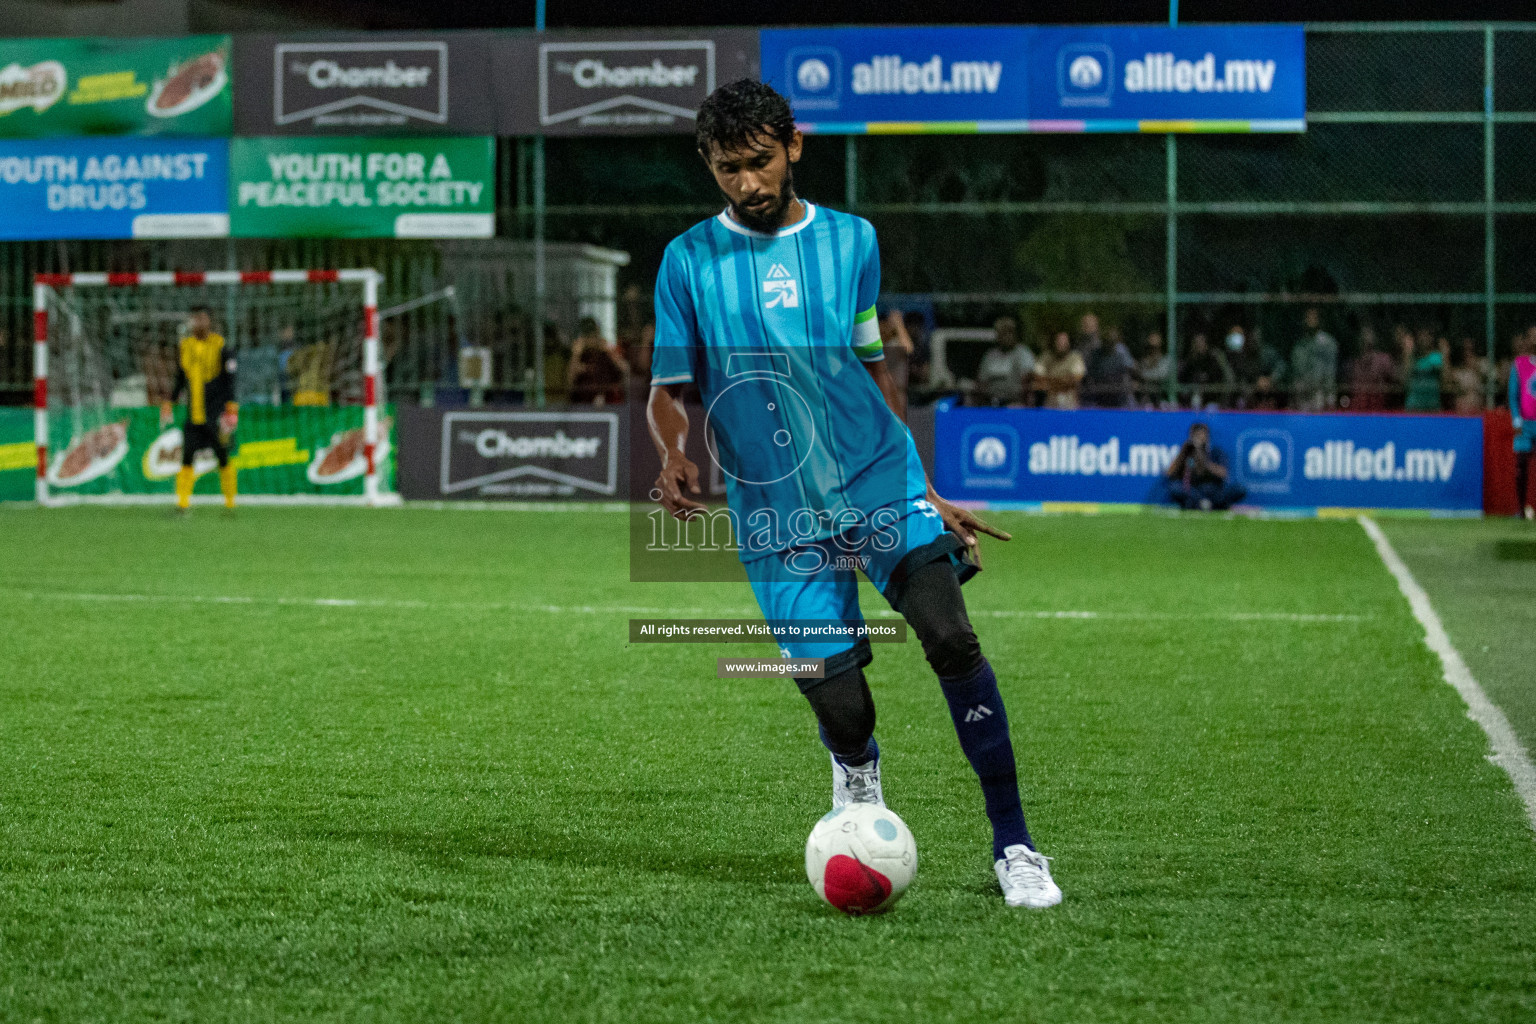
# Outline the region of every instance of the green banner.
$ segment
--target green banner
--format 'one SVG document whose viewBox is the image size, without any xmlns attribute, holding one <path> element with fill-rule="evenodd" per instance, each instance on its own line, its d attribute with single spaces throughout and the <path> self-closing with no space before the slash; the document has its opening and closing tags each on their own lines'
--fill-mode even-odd
<svg viewBox="0 0 1536 1024">
<path fill-rule="evenodd" d="M 0 501 L 31 500 L 35 497 L 36 450 L 33 438 L 33 413 L 31 409 L 0 407 Z"/>
<path fill-rule="evenodd" d="M 316 407 L 270 407 L 246 405 L 241 410 L 232 453 L 241 493 L 273 495 L 362 495 L 364 487 L 363 410 L 360 406 Z M 174 477 L 182 462 L 181 408 L 172 427 L 161 428 L 158 407 L 111 409 L 80 418 L 65 410 L 50 415 L 50 454 L 47 478 L 52 496 L 174 494 Z M 0 409 L 0 500 L 32 500 L 36 463 L 31 410 Z M 376 454 L 382 492 L 394 491 L 393 411 L 381 411 L 381 442 Z M 196 452 L 193 464 L 198 473 L 195 493 L 219 494 L 215 460 L 211 451 Z"/>
<path fill-rule="evenodd" d="M 407 138 L 269 137 L 231 140 L 231 233 L 238 237 L 458 238 L 494 235 L 494 138 L 488 137 Z"/>
<path fill-rule="evenodd" d="M 0 39 L 0 137 L 38 137 L 107 134 L 219 136 L 231 134 L 232 110 L 229 73 L 231 45 L 229 36 L 208 35 L 166 39 Z"/>
</svg>

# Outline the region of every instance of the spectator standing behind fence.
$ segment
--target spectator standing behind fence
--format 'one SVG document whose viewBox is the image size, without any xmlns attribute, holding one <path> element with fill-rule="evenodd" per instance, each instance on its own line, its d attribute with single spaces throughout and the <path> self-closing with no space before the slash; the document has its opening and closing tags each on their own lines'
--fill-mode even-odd
<svg viewBox="0 0 1536 1024">
<path fill-rule="evenodd" d="M 1187 510 L 1225 510 L 1243 499 L 1246 490 L 1230 481 L 1225 454 L 1211 445 L 1209 428 L 1206 424 L 1197 422 L 1191 426 L 1186 440 L 1166 471 L 1165 478 L 1170 500 Z"/>
<path fill-rule="evenodd" d="M 655 323 L 649 293 L 632 282 L 623 289 L 618 307 L 618 326 L 616 339 L 620 353 L 627 360 L 631 371 L 626 390 L 629 398 L 643 401 L 648 396 L 651 362 L 654 346 Z"/>
<path fill-rule="evenodd" d="M 1093 381 L 1097 395 L 1096 404 L 1112 408 L 1125 408 L 1133 404 L 1135 392 L 1135 378 L 1136 362 L 1125 343 L 1118 328 L 1112 327 L 1104 332 L 1102 340 L 1092 361 L 1085 366 L 1085 381 Z"/>
<path fill-rule="evenodd" d="M 299 346 L 293 349 L 283 365 L 291 382 L 292 404 L 296 406 L 328 406 L 331 402 L 332 373 L 335 359 L 335 345 L 328 341 Z M 279 344 L 292 344 L 292 328 L 286 328 Z"/>
<path fill-rule="evenodd" d="M 1188 352 L 1180 366 L 1179 377 L 1180 385 L 1190 395 L 1190 407 L 1197 409 L 1227 401 L 1233 390 L 1234 378 L 1229 364 L 1220 351 L 1211 348 L 1205 332 L 1197 332 L 1192 336 Z"/>
<path fill-rule="evenodd" d="M 1470 337 L 1463 337 L 1460 342 L 1456 359 L 1449 374 L 1449 379 L 1453 411 L 1465 414 L 1479 413 L 1483 410 L 1489 379 L 1485 358 L 1478 352 L 1475 340 Z"/>
<path fill-rule="evenodd" d="M 1442 410 L 1442 398 L 1449 359 L 1449 343 L 1442 337 L 1437 345 L 1431 328 L 1423 327 L 1414 335 L 1405 334 L 1400 340 L 1402 344 L 1402 367 L 1407 389 L 1404 409 L 1416 412 L 1437 412 Z"/>
<path fill-rule="evenodd" d="M 544 325 L 544 388 L 546 400 L 551 403 L 564 404 L 570 399 L 570 350 L 558 326 L 552 322 Z M 532 372 L 530 367 L 530 381 Z"/>
<path fill-rule="evenodd" d="M 927 321 L 923 313 L 916 311 L 904 313 L 902 318 L 905 329 L 912 346 L 909 373 L 909 382 L 914 385 L 926 386 L 929 382 L 930 361 L 931 355 Z"/>
<path fill-rule="evenodd" d="M 624 384 L 628 371 L 628 364 L 616 344 L 603 338 L 597 321 L 591 317 L 583 317 L 578 323 L 578 336 L 574 339 L 568 370 L 572 403 L 600 405 L 621 402 L 624 396 Z"/>
<path fill-rule="evenodd" d="M 1019 342 L 1017 322 L 1010 316 L 997 318 L 994 327 L 996 342 L 984 355 L 978 368 L 975 395 L 977 405 L 1008 406 L 1025 404 L 1031 378 L 1037 361 L 1029 348 Z"/>
<path fill-rule="evenodd" d="M 1239 324 L 1232 324 L 1225 338 L 1226 357 L 1237 389 L 1236 401 L 1231 403 L 1240 408 L 1274 409 L 1279 407 L 1280 390 L 1283 385 L 1286 366 L 1283 359 L 1273 347 L 1263 343 L 1256 330 L 1250 334 Z"/>
<path fill-rule="evenodd" d="M 1319 311 L 1313 306 L 1304 311 L 1305 334 L 1293 347 L 1290 363 L 1291 375 L 1292 407 L 1302 411 L 1320 411 L 1335 407 L 1337 394 L 1337 370 L 1338 348 L 1336 339 L 1322 328 Z"/>
<path fill-rule="evenodd" d="M 1112 407 L 1123 407 L 1130 404 L 1133 392 L 1132 372 L 1136 363 L 1117 333 L 1111 338 L 1101 334 L 1099 320 L 1095 314 L 1087 313 L 1080 320 L 1078 348 L 1084 363 L 1084 377 L 1081 390 L 1082 400 L 1085 404 Z"/>
<path fill-rule="evenodd" d="M 1035 365 L 1035 385 L 1044 395 L 1043 405 L 1059 409 L 1077 409 L 1079 404 L 1079 391 L 1085 372 L 1084 362 L 1080 353 L 1073 349 L 1070 335 L 1064 330 L 1054 336 L 1051 347 L 1038 358 Z"/>
<path fill-rule="evenodd" d="M 1514 447 L 1516 466 L 1516 508 L 1527 520 L 1536 519 L 1536 514 L 1529 493 L 1529 473 L 1533 449 L 1536 445 L 1536 326 L 1532 326 L 1522 337 L 1517 338 L 1517 347 L 1508 382 L 1507 396 L 1515 432 Z"/>
<path fill-rule="evenodd" d="M 1147 336 L 1144 343 L 1144 352 L 1136 367 L 1136 374 L 1141 386 L 1141 396 L 1144 404 L 1154 407 L 1166 401 L 1168 383 L 1173 367 L 1172 360 L 1166 350 L 1162 333 L 1153 330 Z"/>
<path fill-rule="evenodd" d="M 282 358 L 278 347 L 274 340 L 242 350 L 239 355 L 240 372 L 237 378 L 237 401 L 242 405 L 277 405 L 281 403 Z"/>
<path fill-rule="evenodd" d="M 908 393 L 913 343 L 907 331 L 904 317 L 900 310 L 890 309 L 879 319 L 879 329 L 886 366 L 896 393 L 898 417 L 905 421 L 908 403 Z"/>
<path fill-rule="evenodd" d="M 1349 376 L 1350 406 L 1353 411 L 1374 412 L 1386 409 L 1388 400 L 1398 387 L 1398 366 L 1390 355 L 1381 349 L 1374 328 L 1369 324 L 1362 326 L 1359 338 L 1361 352 L 1351 365 Z"/>
</svg>

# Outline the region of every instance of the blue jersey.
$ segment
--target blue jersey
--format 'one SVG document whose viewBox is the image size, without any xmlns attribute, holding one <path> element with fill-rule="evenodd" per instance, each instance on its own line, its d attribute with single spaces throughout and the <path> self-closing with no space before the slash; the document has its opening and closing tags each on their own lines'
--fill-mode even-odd
<svg viewBox="0 0 1536 1024">
<path fill-rule="evenodd" d="M 926 494 L 926 481 L 913 441 L 861 363 L 883 359 L 875 312 L 880 280 L 878 248 L 873 227 L 863 219 L 806 203 L 804 218 L 772 235 L 749 230 L 723 213 L 690 229 L 667 245 L 656 284 L 652 384 L 696 382 L 703 398 L 709 451 L 724 475 L 730 507 L 736 516 L 742 560 L 842 534 L 885 508 L 902 507 Z"/>
</svg>

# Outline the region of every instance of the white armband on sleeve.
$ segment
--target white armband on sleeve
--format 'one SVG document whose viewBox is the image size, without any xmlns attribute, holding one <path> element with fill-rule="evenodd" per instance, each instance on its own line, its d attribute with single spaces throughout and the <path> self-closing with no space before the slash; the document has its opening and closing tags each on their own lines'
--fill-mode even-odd
<svg viewBox="0 0 1536 1024">
<path fill-rule="evenodd" d="M 853 331 L 852 348 L 860 360 L 868 362 L 884 359 L 883 349 L 875 306 L 871 307 L 856 316 Z"/>
</svg>

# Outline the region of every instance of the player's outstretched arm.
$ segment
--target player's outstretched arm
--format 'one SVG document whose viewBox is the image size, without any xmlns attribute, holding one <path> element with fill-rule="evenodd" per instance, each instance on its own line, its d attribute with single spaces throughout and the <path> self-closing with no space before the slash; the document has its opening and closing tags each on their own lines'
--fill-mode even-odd
<svg viewBox="0 0 1536 1024">
<path fill-rule="evenodd" d="M 647 419 L 650 435 L 661 459 L 662 469 L 656 481 L 657 500 L 676 518 L 688 519 L 707 510 L 706 506 L 685 496 L 683 488 L 694 494 L 701 494 L 698 467 L 684 454 L 690 423 L 681 397 L 686 384 L 652 385 L 647 408 Z"/>
<path fill-rule="evenodd" d="M 973 561 L 979 569 L 981 562 L 978 534 L 983 533 L 1004 541 L 1012 540 L 1010 534 L 992 527 L 969 510 L 957 506 L 937 494 L 930 481 L 925 480 L 927 499 L 939 513 L 947 528 L 964 542 Z M 862 363 L 875 382 L 891 411 L 900 418 L 900 395 L 883 360 Z"/>
</svg>

